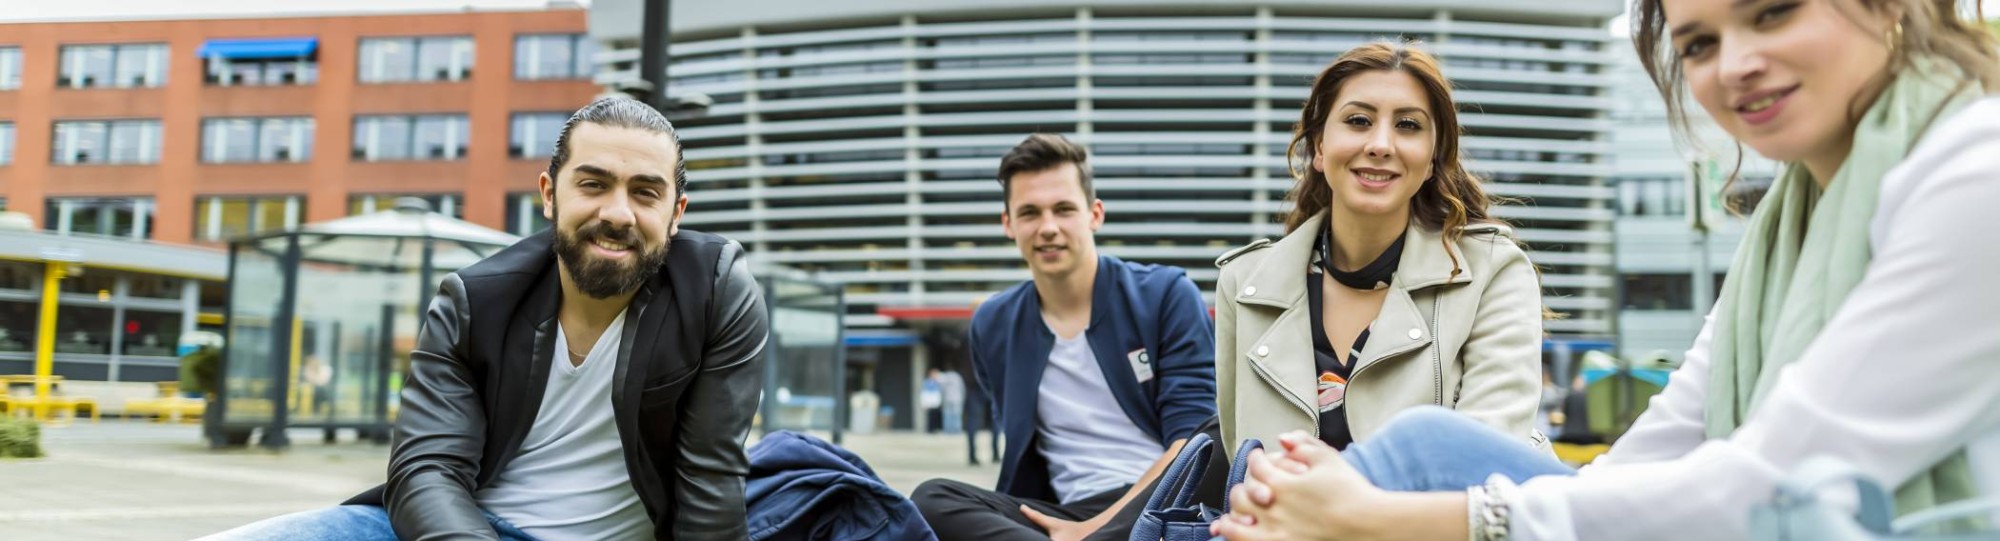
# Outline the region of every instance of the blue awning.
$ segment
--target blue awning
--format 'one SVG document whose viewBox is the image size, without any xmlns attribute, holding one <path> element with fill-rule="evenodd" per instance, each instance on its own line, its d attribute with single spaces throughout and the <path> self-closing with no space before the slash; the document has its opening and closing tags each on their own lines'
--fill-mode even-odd
<svg viewBox="0 0 2000 541">
<path fill-rule="evenodd" d="M 266 59 L 297 58 L 311 55 L 317 48 L 317 39 L 310 37 L 287 38 L 212 39 L 205 42 L 198 50 L 198 55 L 203 58 L 220 58 L 233 60 L 248 59 Z"/>
<path fill-rule="evenodd" d="M 1587 351 L 1595 350 L 1608 352 L 1616 348 L 1613 341 L 1597 339 L 1553 338 L 1543 339 L 1542 346 L 1542 352 L 1554 351 L 1559 347 L 1566 346 L 1574 353 L 1579 355 Z"/>
<path fill-rule="evenodd" d="M 876 332 L 858 331 L 847 334 L 843 340 L 844 345 L 850 347 L 904 347 L 911 346 L 917 343 L 917 339 L 913 334 L 890 332 Z"/>
</svg>

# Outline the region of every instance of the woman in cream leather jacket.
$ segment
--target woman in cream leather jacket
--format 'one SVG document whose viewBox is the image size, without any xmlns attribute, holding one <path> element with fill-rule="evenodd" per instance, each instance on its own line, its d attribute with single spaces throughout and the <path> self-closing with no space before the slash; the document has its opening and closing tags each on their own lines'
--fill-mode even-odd
<svg viewBox="0 0 2000 541">
<path fill-rule="evenodd" d="M 1487 196 L 1459 161 L 1459 128 L 1449 86 L 1433 57 L 1406 44 L 1374 43 L 1349 50 L 1319 74 L 1295 130 L 1288 157 L 1299 180 L 1288 196 L 1295 206 L 1282 240 L 1261 240 L 1223 255 L 1216 299 L 1217 395 L 1224 443 L 1233 448 L 1247 437 L 1273 442 L 1280 433 L 1301 429 L 1338 448 L 1367 437 L 1398 411 L 1426 404 L 1452 408 L 1539 447 L 1547 443 L 1532 427 L 1540 395 L 1543 306 L 1537 273 L 1507 227 L 1489 217 Z"/>
</svg>

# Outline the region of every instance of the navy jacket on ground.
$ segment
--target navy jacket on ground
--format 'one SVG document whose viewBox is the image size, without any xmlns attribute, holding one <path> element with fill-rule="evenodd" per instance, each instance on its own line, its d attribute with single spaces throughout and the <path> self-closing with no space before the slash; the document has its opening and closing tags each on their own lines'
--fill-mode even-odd
<svg viewBox="0 0 2000 541">
<path fill-rule="evenodd" d="M 1127 262 L 1100 254 L 1086 338 L 1122 411 L 1146 434 L 1164 446 L 1191 436 L 1201 424 L 1216 413 L 1213 322 L 1197 286 L 1177 267 Z M 1037 415 L 1040 381 L 1056 338 L 1043 320 L 1034 282 L 1027 281 L 993 296 L 979 306 L 968 329 L 967 348 L 980 384 L 994 400 L 993 415 L 1007 442 L 996 491 L 1013 496 L 1056 501 L 1046 461 L 1037 450 Z"/>
<path fill-rule="evenodd" d="M 784 430 L 767 435 L 747 452 L 750 466 L 746 489 L 748 531 L 750 540 L 781 540 L 804 539 L 844 541 L 861 540 L 898 541 L 936 540 L 935 536 L 912 501 L 887 486 L 865 462 L 851 452 L 814 437 Z"/>
</svg>

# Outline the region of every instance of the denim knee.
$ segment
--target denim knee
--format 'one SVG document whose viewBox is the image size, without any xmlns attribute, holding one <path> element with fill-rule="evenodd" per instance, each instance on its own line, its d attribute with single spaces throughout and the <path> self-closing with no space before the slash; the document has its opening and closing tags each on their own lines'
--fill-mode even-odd
<svg viewBox="0 0 2000 541">
<path fill-rule="evenodd" d="M 1377 432 L 1376 437 L 1427 437 L 1439 435 L 1450 435 L 1461 436 L 1491 429 L 1463 414 L 1440 406 L 1426 405 L 1407 409 L 1391 417 Z"/>
</svg>

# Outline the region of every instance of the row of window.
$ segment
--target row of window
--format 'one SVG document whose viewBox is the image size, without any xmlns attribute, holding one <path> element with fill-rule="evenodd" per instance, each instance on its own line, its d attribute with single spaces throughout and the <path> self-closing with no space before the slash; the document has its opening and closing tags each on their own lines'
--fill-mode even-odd
<svg viewBox="0 0 2000 541">
<path fill-rule="evenodd" d="M 244 235 L 296 227 L 302 223 L 305 212 L 304 196 L 258 196 L 254 197 L 201 197 L 196 200 L 193 237 L 201 241 L 221 241 Z M 152 239 L 155 202 L 150 198 L 49 198 L 45 208 L 44 228 L 58 234 L 84 234 L 140 239 Z M 365 194 L 349 196 L 348 215 L 359 215 L 391 210 L 398 198 L 415 197 L 425 200 L 432 210 L 460 219 L 464 213 L 461 196 L 449 194 Z M 525 236 L 545 227 L 549 224 L 542 216 L 539 195 L 532 193 L 509 194 L 506 212 L 506 231 Z"/>
<path fill-rule="evenodd" d="M 358 82 L 378 83 L 464 80 L 472 75 L 475 47 L 471 36 L 367 38 L 359 40 Z M 165 86 L 171 52 L 165 43 L 138 43 L 134 44 L 64 45 L 59 49 L 57 86 L 69 88 L 144 88 Z M 595 44 L 586 34 L 523 34 L 514 39 L 514 78 L 524 80 L 589 78 L 592 74 Z M 300 85 L 316 83 L 319 73 L 316 53 L 294 58 L 248 59 L 203 58 L 205 83 L 220 86 Z M 19 88 L 25 70 L 20 47 L 0 45 L 0 90 Z"/>
<path fill-rule="evenodd" d="M 79 354 L 172 357 L 183 329 L 194 326 L 185 321 L 195 316 L 180 304 L 192 300 L 204 308 L 220 308 L 222 284 L 158 275 L 94 268 L 89 272 L 62 280 L 59 289 L 62 293 L 86 296 L 81 299 L 73 297 L 59 300 L 53 348 L 57 354 Z M 41 262 L 0 262 L 0 291 L 12 299 L 0 301 L 0 353 L 33 351 L 39 308 L 33 299 L 40 289 Z"/>
<path fill-rule="evenodd" d="M 1691 310 L 1693 306 L 1693 276 L 1689 273 L 1662 274 L 1656 273 L 1628 274 L 1622 276 L 1621 309 L 1626 310 L 1649 311 Z M 1710 296 L 1719 295 L 1725 274 L 1718 273 L 1713 276 L 1712 286 L 1709 290 Z"/>
<path fill-rule="evenodd" d="M 174 357 L 184 318 L 192 316 L 176 311 L 170 312 L 148 305 L 128 306 L 121 311 L 107 303 L 92 301 L 81 303 L 67 301 L 58 305 L 53 352 L 59 354 L 109 355 L 113 352 L 112 337 L 120 333 L 118 353 L 125 356 Z M 0 301 L 0 352 L 16 353 L 33 351 L 39 311 L 38 303 L 16 300 Z M 127 376 L 133 372 L 128 363 Z"/>
<path fill-rule="evenodd" d="M 470 133 L 466 114 L 440 114 L 436 115 L 364 115 L 355 117 L 351 157 L 361 161 L 421 160 L 451 160 L 465 157 Z M 311 160 L 315 123 L 311 117 L 234 117 L 203 119 L 199 157 L 206 163 L 266 163 L 303 162 Z M 55 121 L 51 161 L 57 164 L 152 164 L 160 161 L 161 122 L 149 120 Z M 551 155 L 557 137 L 568 113 L 516 113 L 510 121 L 509 156 L 515 158 L 539 158 Z M 14 123 L 0 121 L 0 165 L 11 164 L 17 138 Z"/>
</svg>

